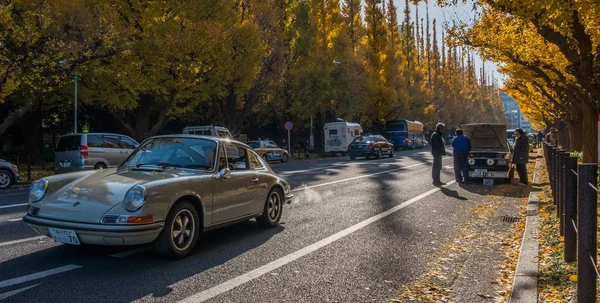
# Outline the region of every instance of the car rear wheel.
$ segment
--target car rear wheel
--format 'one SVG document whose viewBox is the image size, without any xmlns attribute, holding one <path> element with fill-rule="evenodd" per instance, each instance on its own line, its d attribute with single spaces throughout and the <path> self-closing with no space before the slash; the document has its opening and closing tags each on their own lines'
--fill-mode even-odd
<svg viewBox="0 0 600 303">
<path fill-rule="evenodd" d="M 257 222 L 261 227 L 268 228 L 272 228 L 278 226 L 280 220 L 282 215 L 283 203 L 283 194 L 279 188 L 272 189 L 267 198 L 262 215 L 256 218 Z"/>
<path fill-rule="evenodd" d="M 198 213 L 193 205 L 189 201 L 184 201 L 176 204 L 169 213 L 165 222 L 165 226 L 155 242 L 156 251 L 162 256 L 176 258 L 183 258 L 189 255 L 193 250 L 196 245 L 199 235 L 200 230 Z"/>
<path fill-rule="evenodd" d="M 9 171 L 2 169 L 0 171 L 0 189 L 7 189 L 13 182 L 13 178 L 12 174 Z"/>
<path fill-rule="evenodd" d="M 108 167 L 103 163 L 97 163 L 94 167 L 94 169 L 105 169 Z"/>
</svg>

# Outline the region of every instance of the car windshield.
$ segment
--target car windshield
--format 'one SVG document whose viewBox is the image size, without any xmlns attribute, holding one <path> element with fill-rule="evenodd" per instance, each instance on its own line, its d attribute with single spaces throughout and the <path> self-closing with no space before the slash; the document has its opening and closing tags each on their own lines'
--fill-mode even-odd
<svg viewBox="0 0 600 303">
<path fill-rule="evenodd" d="M 260 142 L 249 142 L 247 143 L 249 147 L 253 149 L 257 149 L 260 148 Z"/>
<path fill-rule="evenodd" d="M 154 138 L 143 143 L 121 166 L 139 168 L 145 166 L 160 166 L 164 168 L 169 167 L 187 168 L 208 170 L 212 170 L 215 160 L 217 147 L 217 143 L 211 140 L 200 138 Z"/>
<path fill-rule="evenodd" d="M 353 142 L 351 143 L 358 143 L 371 142 L 376 140 L 377 139 L 373 136 L 363 136 L 355 138 Z"/>
</svg>

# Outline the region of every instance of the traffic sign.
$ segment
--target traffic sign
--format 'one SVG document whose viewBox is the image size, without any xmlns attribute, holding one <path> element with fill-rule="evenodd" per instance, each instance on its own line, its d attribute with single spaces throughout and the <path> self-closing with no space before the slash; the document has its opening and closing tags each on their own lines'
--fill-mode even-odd
<svg viewBox="0 0 600 303">
<path fill-rule="evenodd" d="M 289 131 L 290 130 L 293 128 L 293 123 L 289 121 L 287 121 L 286 123 L 285 121 L 284 128 Z"/>
</svg>

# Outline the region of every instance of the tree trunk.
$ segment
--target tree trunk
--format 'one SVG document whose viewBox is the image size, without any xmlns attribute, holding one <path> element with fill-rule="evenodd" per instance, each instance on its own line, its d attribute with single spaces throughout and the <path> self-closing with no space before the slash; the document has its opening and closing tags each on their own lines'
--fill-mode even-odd
<svg viewBox="0 0 600 303">
<path fill-rule="evenodd" d="M 0 136 L 12 125 L 18 120 L 25 114 L 29 112 L 36 103 L 37 103 L 38 99 L 37 95 L 34 94 L 27 100 L 25 104 L 13 111 L 9 111 L 7 117 L 0 124 Z"/>
<path fill-rule="evenodd" d="M 582 115 L 581 119 L 582 127 L 582 132 L 580 135 L 582 139 L 583 143 L 583 163 L 598 163 L 598 111 L 592 106 L 588 104 L 582 105 Z"/>
<path fill-rule="evenodd" d="M 571 124 L 570 122 L 568 125 L 570 144 L 570 151 L 577 151 L 581 152 L 583 149 L 583 140 L 582 136 L 583 132 L 583 126 L 581 122 L 582 121 L 575 121 L 571 120 Z"/>
</svg>

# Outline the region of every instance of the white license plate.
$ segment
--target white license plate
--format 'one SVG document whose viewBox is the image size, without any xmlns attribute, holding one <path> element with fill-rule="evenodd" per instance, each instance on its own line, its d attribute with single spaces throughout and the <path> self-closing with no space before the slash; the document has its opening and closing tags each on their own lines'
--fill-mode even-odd
<svg viewBox="0 0 600 303">
<path fill-rule="evenodd" d="M 57 242 L 65 243 L 68 244 L 79 245 L 81 244 L 75 231 L 73 230 L 61 229 L 53 228 L 49 228 L 49 231 L 53 239 Z"/>
<path fill-rule="evenodd" d="M 474 172 L 474 176 L 479 177 L 485 177 L 487 173 L 487 170 L 485 169 L 475 169 Z"/>
<path fill-rule="evenodd" d="M 61 165 L 63 168 L 69 168 L 71 166 L 71 162 L 62 162 Z"/>
</svg>

